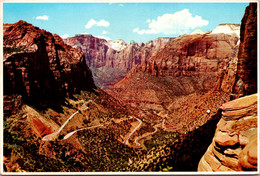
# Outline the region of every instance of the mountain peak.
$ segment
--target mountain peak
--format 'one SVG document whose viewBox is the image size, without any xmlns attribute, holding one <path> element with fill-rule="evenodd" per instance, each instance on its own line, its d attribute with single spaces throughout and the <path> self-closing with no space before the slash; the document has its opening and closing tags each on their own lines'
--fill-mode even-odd
<svg viewBox="0 0 260 176">
<path fill-rule="evenodd" d="M 197 29 L 190 34 L 204 34 L 204 32 L 199 29 Z"/>
<path fill-rule="evenodd" d="M 238 24 L 233 24 L 228 23 L 224 24 L 220 24 L 213 30 L 211 34 L 221 33 L 230 34 L 235 33 L 239 38 L 240 36 L 240 25 Z"/>
</svg>

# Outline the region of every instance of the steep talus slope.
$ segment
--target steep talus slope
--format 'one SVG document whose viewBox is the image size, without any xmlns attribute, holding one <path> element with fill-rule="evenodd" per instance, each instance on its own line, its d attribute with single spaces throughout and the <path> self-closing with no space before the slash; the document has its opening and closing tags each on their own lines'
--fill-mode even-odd
<svg viewBox="0 0 260 176">
<path fill-rule="evenodd" d="M 237 68 L 234 63 L 231 65 L 227 65 L 220 77 L 221 81 L 218 82 L 218 89 L 230 93 L 232 99 L 242 97 L 224 104 L 220 108 L 222 111 L 222 117 L 218 123 L 216 131 L 211 143 L 204 155 L 201 159 L 198 166 L 198 171 L 257 171 L 257 151 L 258 145 L 257 140 L 258 136 L 257 133 L 258 123 L 257 106 L 258 94 L 252 94 L 257 92 L 257 75 L 256 77 L 257 69 L 257 40 L 256 42 L 257 30 L 256 20 L 257 14 L 257 3 L 250 3 L 250 5 L 246 8 L 244 16 L 242 20 L 241 29 L 241 40 L 239 48 Z M 227 78 L 232 78 L 231 82 L 222 81 Z"/>
<path fill-rule="evenodd" d="M 150 41 L 145 44 L 143 43 L 139 44 L 132 42 L 134 43 L 126 44 L 123 40 L 111 41 L 107 41 L 104 39 L 100 39 L 91 35 L 85 35 L 78 35 L 63 40 L 67 43 L 67 44 L 80 49 L 84 52 L 87 62 L 93 72 L 94 79 L 96 84 L 103 89 L 110 87 L 116 83 L 124 77 L 135 65 L 139 65 L 144 62 L 152 56 L 158 49 L 163 48 L 166 43 L 173 39 L 169 38 L 159 38 L 153 41 Z"/>
<path fill-rule="evenodd" d="M 60 37 L 34 26 L 24 21 L 20 21 L 13 24 L 4 24 L 4 34 L 3 38 L 4 50 L 4 58 L 3 62 L 4 68 L 4 95 L 17 94 L 22 95 L 24 100 L 34 104 L 54 103 L 58 101 L 62 101 L 64 97 L 74 93 L 78 93 L 82 90 L 90 90 L 95 87 L 91 72 L 86 63 L 83 53 L 79 50 L 66 45 Z"/>
</svg>

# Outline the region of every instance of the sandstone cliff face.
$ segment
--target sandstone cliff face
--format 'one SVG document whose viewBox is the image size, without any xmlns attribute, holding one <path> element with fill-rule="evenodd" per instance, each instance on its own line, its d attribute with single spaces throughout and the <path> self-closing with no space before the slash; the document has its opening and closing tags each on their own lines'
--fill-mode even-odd
<svg viewBox="0 0 260 176">
<path fill-rule="evenodd" d="M 105 41 L 107 40 L 97 38 L 91 35 L 77 35 L 74 37 L 64 39 L 65 43 L 74 47 L 81 49 L 84 53 L 88 64 L 91 68 L 93 72 L 95 83 L 99 86 L 104 89 L 109 87 L 113 85 L 125 76 L 134 66 L 139 65 L 144 62 L 148 60 L 158 49 L 163 48 L 165 44 L 173 39 L 170 38 L 159 38 L 153 41 L 147 42 L 146 44 L 142 43 L 140 45 L 136 43 L 125 44 L 122 40 L 114 41 Z M 111 75 L 108 77 L 106 77 L 106 80 L 102 79 L 103 74 Z"/>
<path fill-rule="evenodd" d="M 241 37 L 240 35 L 241 40 L 239 48 L 238 59 L 237 71 L 236 80 L 234 85 L 233 92 L 234 93 L 233 98 L 241 97 L 241 96 L 245 95 L 249 95 L 257 92 L 257 3 L 250 3 L 250 4 L 246 9 L 244 16 L 242 20 L 241 29 Z"/>
<path fill-rule="evenodd" d="M 258 96 L 256 94 L 247 96 L 229 102 L 222 105 L 222 119 L 218 122 L 216 131 L 213 139 L 205 154 L 201 159 L 198 167 L 198 171 L 256 171 L 257 169 L 257 103 Z"/>
<path fill-rule="evenodd" d="M 4 24 L 4 34 L 3 38 L 4 50 L 4 58 L 3 62 L 4 68 L 4 95 L 19 94 L 23 96 L 23 99 L 31 103 L 40 104 L 56 102 L 62 100 L 64 96 L 79 92 L 81 90 L 89 90 L 95 87 L 92 77 L 92 75 L 86 63 L 84 55 L 80 50 L 73 48 L 65 44 L 61 38 L 57 35 L 53 35 L 46 31 L 32 25 L 24 21 L 20 21 L 13 24 Z"/>
</svg>

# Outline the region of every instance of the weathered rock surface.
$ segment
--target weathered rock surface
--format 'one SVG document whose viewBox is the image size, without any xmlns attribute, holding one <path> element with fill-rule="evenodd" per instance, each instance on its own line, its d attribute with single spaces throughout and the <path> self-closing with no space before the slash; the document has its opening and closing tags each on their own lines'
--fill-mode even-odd
<svg viewBox="0 0 260 176">
<path fill-rule="evenodd" d="M 165 44 L 173 39 L 170 38 L 159 38 L 153 41 L 150 41 L 145 44 L 143 43 L 139 44 L 135 43 L 126 44 L 123 40 L 113 41 L 107 41 L 103 39 L 98 38 L 91 35 L 77 35 L 70 38 L 64 39 L 65 43 L 74 47 L 81 49 L 84 53 L 88 64 L 93 72 L 95 83 L 99 86 L 104 89 L 109 87 L 113 85 L 123 78 L 134 66 L 139 65 L 144 62 L 148 60 L 158 49 L 163 48 Z M 102 79 L 102 75 L 107 74 L 106 79 Z"/>
<path fill-rule="evenodd" d="M 198 167 L 198 171 L 257 171 L 257 121 L 258 121 L 256 104 L 257 104 L 258 95 L 256 94 L 247 96 L 231 101 L 222 105 L 222 118 L 218 123 L 214 138 L 208 149 L 201 159 Z M 247 109 L 246 112 L 242 110 Z"/>
<path fill-rule="evenodd" d="M 92 74 L 86 63 L 84 55 L 81 51 L 65 44 L 61 38 L 57 35 L 53 35 L 50 33 L 24 21 L 20 21 L 13 24 L 4 24 L 4 34 L 3 38 L 4 52 L 4 57 L 3 61 L 4 69 L 4 95 L 17 94 L 22 95 L 24 100 L 36 104 L 53 103 L 62 100 L 64 97 L 74 93 L 77 93 L 81 90 L 89 90 L 95 87 L 92 76 Z"/>
<path fill-rule="evenodd" d="M 238 56 L 238 60 L 236 80 L 234 85 L 233 92 L 234 93 L 233 98 L 241 97 L 241 96 L 245 95 L 249 95 L 257 92 L 257 3 L 250 3 L 250 5 L 246 8 L 244 16 L 242 20 L 240 36 L 240 40 L 241 40 L 239 48 Z"/>
</svg>

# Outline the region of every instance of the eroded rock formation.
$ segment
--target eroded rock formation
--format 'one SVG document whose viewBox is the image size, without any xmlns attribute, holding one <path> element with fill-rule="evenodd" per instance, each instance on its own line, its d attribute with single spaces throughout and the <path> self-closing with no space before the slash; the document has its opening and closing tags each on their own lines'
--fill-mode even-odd
<svg viewBox="0 0 260 176">
<path fill-rule="evenodd" d="M 257 101 L 258 97 L 256 93 L 252 95 L 243 97 L 229 102 L 222 105 L 222 117 L 218 123 L 214 138 L 213 138 L 212 142 L 204 155 L 201 159 L 198 167 L 198 171 L 251 171 L 249 170 L 257 171 Z"/>
<path fill-rule="evenodd" d="M 74 93 L 77 93 L 81 90 L 89 90 L 95 87 L 92 77 L 92 74 L 86 63 L 84 55 L 81 51 L 65 44 L 61 38 L 57 35 L 53 35 L 50 33 L 24 21 L 20 21 L 13 24 L 4 24 L 4 34 L 3 38 L 4 52 L 4 57 L 3 61 L 4 69 L 4 95 L 18 94 L 23 96 L 23 100 L 36 104 L 53 103 L 58 101 L 62 101 L 64 97 Z"/>
</svg>

